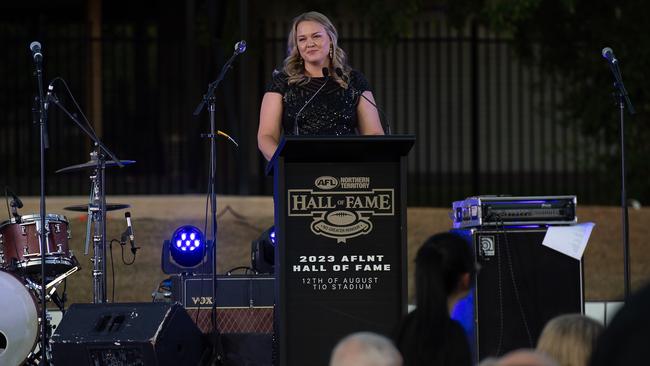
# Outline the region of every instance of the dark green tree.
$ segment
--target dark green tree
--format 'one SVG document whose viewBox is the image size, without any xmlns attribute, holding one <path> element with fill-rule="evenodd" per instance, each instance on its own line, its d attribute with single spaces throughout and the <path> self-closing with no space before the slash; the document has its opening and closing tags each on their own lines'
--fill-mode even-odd
<svg viewBox="0 0 650 366">
<path fill-rule="evenodd" d="M 619 111 L 614 93 L 613 77 L 606 62 L 601 55 L 601 50 L 607 46 L 613 48 L 620 63 L 624 82 L 637 112 L 633 118 L 626 112 L 626 160 L 628 175 L 628 196 L 638 198 L 645 202 L 650 201 L 650 162 L 650 121 L 648 117 L 650 106 L 646 98 L 648 79 L 645 74 L 650 66 L 650 2 L 639 0 L 610 1 L 606 0 L 444 0 L 434 2 L 442 7 L 456 25 L 464 24 L 468 21 L 476 21 L 494 30 L 512 35 L 517 54 L 523 60 L 540 66 L 549 75 L 563 81 L 565 96 L 558 107 L 562 109 L 564 118 L 562 123 L 568 125 L 577 124 L 584 136 L 603 140 L 610 148 L 598 155 L 599 167 L 592 167 L 607 174 L 615 188 L 618 179 L 620 166 L 619 141 Z M 612 196 L 602 199 L 614 203 L 617 195 L 612 191 Z"/>
</svg>

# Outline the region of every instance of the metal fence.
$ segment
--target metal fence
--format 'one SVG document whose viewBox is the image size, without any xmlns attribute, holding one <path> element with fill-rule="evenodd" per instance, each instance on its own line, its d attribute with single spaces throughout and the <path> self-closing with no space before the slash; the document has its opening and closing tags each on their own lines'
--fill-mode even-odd
<svg viewBox="0 0 650 366">
<path fill-rule="evenodd" d="M 353 67 L 362 71 L 370 81 L 376 100 L 385 112 L 394 133 L 416 134 L 417 142 L 408 159 L 409 205 L 449 206 L 451 201 L 477 194 L 549 195 L 554 194 L 577 194 L 582 203 L 609 203 L 617 200 L 596 160 L 597 153 L 609 148 L 600 142 L 584 139 L 556 106 L 568 86 L 541 73 L 540 69 L 518 62 L 509 40 L 472 25 L 463 30 L 452 29 L 441 18 L 414 21 L 411 35 L 388 45 L 374 38 L 368 25 L 357 22 L 339 22 L 340 45 L 347 51 Z M 135 166 L 108 171 L 108 194 L 163 194 L 204 192 L 207 186 L 208 143 L 199 136 L 208 129 L 207 114 L 192 119 L 192 112 L 225 58 L 196 42 L 165 32 L 154 23 L 105 24 L 102 39 L 86 38 L 83 24 L 54 25 L 43 41 L 46 58 L 46 80 L 61 74 L 83 106 L 87 101 L 89 78 L 88 50 L 93 42 L 102 42 L 103 141 L 122 159 L 138 160 Z M 255 138 L 260 100 L 273 69 L 281 64 L 284 54 L 288 23 L 262 19 L 247 52 L 224 82 L 217 95 L 217 126 L 239 140 L 239 149 L 220 139 L 218 153 L 218 192 L 224 194 L 272 194 L 271 180 L 263 175 L 264 161 L 257 150 Z M 4 162 L 0 182 L 25 195 L 38 195 L 38 129 L 31 121 L 31 102 L 35 91 L 24 24 L 7 24 L 0 41 L 7 52 L 0 55 L 1 107 L 0 161 Z M 88 194 L 87 178 L 84 173 L 58 175 L 53 170 L 88 160 L 90 143 L 60 112 L 51 112 L 50 135 L 51 147 L 48 151 L 48 193 L 53 195 Z M 59 86 L 56 91 L 66 106 L 73 105 Z"/>
</svg>

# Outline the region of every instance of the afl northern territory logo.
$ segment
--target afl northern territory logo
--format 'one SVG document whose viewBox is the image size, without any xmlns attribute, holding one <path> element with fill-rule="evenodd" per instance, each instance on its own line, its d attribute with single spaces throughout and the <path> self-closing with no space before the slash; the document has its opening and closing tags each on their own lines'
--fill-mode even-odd
<svg viewBox="0 0 650 366">
<path fill-rule="evenodd" d="M 322 176 L 315 179 L 315 186 L 323 190 L 330 190 L 336 188 L 338 185 L 338 181 L 335 177 L 329 176 Z"/>
<path fill-rule="evenodd" d="M 370 177 L 343 177 L 321 176 L 314 180 L 315 189 L 288 189 L 288 216 L 311 216 L 313 220 L 310 225 L 310 230 L 315 234 L 335 239 L 340 243 L 344 243 L 349 239 L 370 233 L 373 229 L 373 224 L 371 220 L 373 216 L 394 216 L 394 189 L 370 189 Z"/>
</svg>

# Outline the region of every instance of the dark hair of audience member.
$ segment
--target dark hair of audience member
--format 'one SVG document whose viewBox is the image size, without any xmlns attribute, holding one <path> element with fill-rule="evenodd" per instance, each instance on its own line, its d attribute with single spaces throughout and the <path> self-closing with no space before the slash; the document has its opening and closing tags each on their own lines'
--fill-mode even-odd
<svg viewBox="0 0 650 366">
<path fill-rule="evenodd" d="M 589 364 L 593 366 L 628 365 L 647 365 L 650 361 L 650 315 L 650 283 L 633 295 L 617 313 L 598 339 Z"/>
<path fill-rule="evenodd" d="M 448 341 L 447 337 L 452 320 L 449 316 L 449 310 L 448 305 L 450 297 L 454 296 L 459 290 L 461 279 L 464 274 L 470 274 L 470 284 L 475 271 L 474 259 L 468 244 L 462 237 L 452 233 L 441 233 L 430 237 L 422 246 L 415 257 L 415 288 L 417 309 L 415 313 L 416 332 L 418 335 L 416 349 L 420 359 L 434 357 L 432 361 L 440 363 L 445 359 L 444 349 Z"/>
</svg>

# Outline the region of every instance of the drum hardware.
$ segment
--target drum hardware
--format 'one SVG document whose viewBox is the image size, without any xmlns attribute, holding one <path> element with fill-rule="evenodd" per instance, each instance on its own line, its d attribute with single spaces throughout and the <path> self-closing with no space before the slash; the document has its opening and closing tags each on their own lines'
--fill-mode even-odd
<svg viewBox="0 0 650 366">
<path fill-rule="evenodd" d="M 70 166 L 57 170 L 57 174 L 87 170 L 91 171 L 89 176 L 90 184 L 89 204 L 64 207 L 66 210 L 82 212 L 87 212 L 88 217 L 87 221 L 84 254 L 88 256 L 91 239 L 93 248 L 93 255 L 90 260 L 93 266 L 92 274 L 93 280 L 93 303 L 103 303 L 107 301 L 106 290 L 107 286 L 106 265 L 107 248 L 106 243 L 106 212 L 130 207 L 125 204 L 107 204 L 105 190 L 105 167 L 132 165 L 136 162 L 132 160 L 119 160 L 104 149 L 114 160 L 105 160 L 105 156 L 98 149 L 90 153 L 90 160 L 84 163 Z M 97 143 L 96 138 L 92 138 Z"/>
<path fill-rule="evenodd" d="M 46 291 L 57 286 L 64 280 L 71 275 L 80 269 L 80 266 L 76 266 L 71 269 L 55 278 L 50 281 L 46 284 Z M 40 291 L 41 285 L 37 283 L 26 277 L 25 280 L 33 290 Z"/>
<path fill-rule="evenodd" d="M 76 266 L 71 269 L 65 273 L 52 280 L 51 282 L 46 285 L 46 289 L 47 289 L 53 286 L 57 285 L 69 276 L 71 275 L 80 269 L 80 267 Z"/>
<path fill-rule="evenodd" d="M 41 263 L 45 264 L 46 279 L 55 277 L 67 271 L 76 265 L 76 259 L 73 252 L 68 249 L 68 242 L 71 237 L 71 232 L 68 226 L 68 221 L 65 216 L 54 214 L 45 214 L 45 229 L 44 262 L 41 258 L 40 232 L 41 224 L 40 214 L 22 215 L 20 222 L 15 217 L 0 224 L 0 233 L 2 248 L 2 267 L 8 270 L 21 269 L 28 275 L 38 277 Z"/>
<path fill-rule="evenodd" d="M 92 155 L 90 160 L 84 163 L 70 166 L 57 170 L 56 173 L 64 173 L 80 171 L 86 170 L 90 170 L 92 171 L 96 169 L 97 165 L 97 161 L 92 159 Z M 114 167 L 120 165 L 114 160 L 108 160 L 104 162 L 104 167 Z M 119 163 L 123 165 L 123 166 L 135 164 L 137 162 L 133 160 L 119 160 Z"/>
<path fill-rule="evenodd" d="M 56 286 L 58 286 L 63 279 L 57 282 L 52 280 L 46 287 L 46 301 L 52 301 L 58 307 L 60 311 L 64 311 L 62 298 L 56 293 L 57 289 Z M 41 292 L 41 285 L 25 277 L 26 287 L 36 292 Z"/>
<path fill-rule="evenodd" d="M 64 207 L 64 210 L 80 212 L 85 212 L 89 211 L 94 212 L 98 211 L 100 208 L 96 206 L 93 206 L 85 204 L 83 205 L 77 205 Z M 122 204 L 116 203 L 112 204 L 106 203 L 106 211 L 111 211 L 125 209 L 131 206 L 128 204 Z"/>
</svg>

